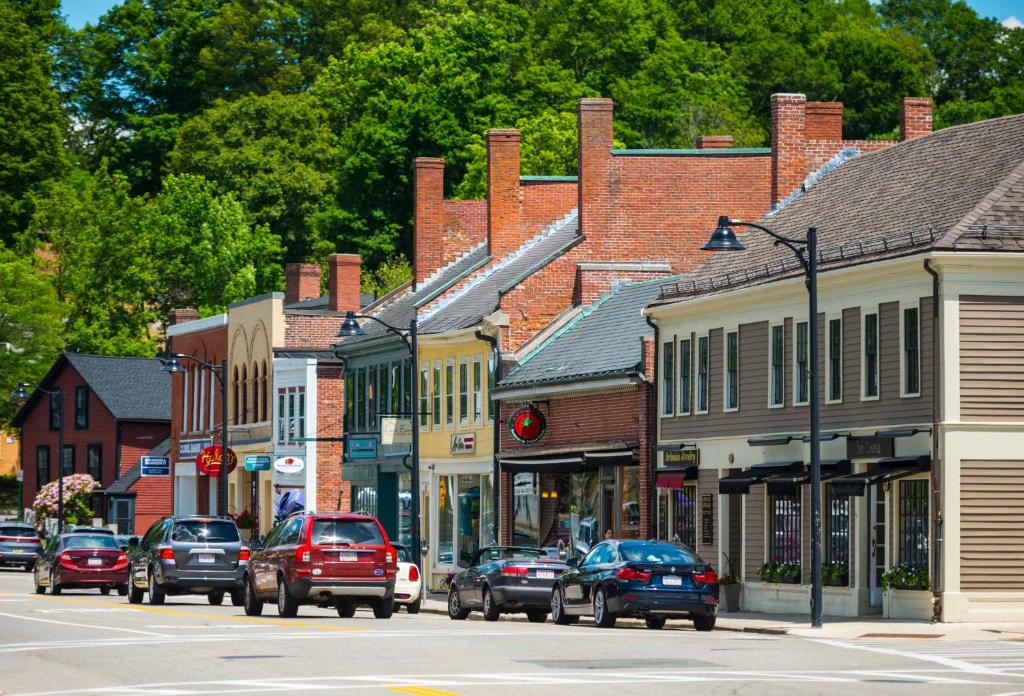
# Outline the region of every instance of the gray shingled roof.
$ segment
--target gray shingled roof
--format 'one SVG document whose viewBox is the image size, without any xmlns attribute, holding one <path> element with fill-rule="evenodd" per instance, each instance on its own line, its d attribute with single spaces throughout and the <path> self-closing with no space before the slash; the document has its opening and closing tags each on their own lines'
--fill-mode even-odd
<svg viewBox="0 0 1024 696">
<path fill-rule="evenodd" d="M 1005 191 L 1019 186 L 1024 175 L 1024 114 L 952 127 L 855 158 L 821 177 L 813 186 L 776 212 L 758 222 L 782 234 L 803 239 L 809 226 L 817 227 L 822 269 L 836 268 L 882 258 L 914 254 L 936 248 L 962 249 L 959 239 L 973 235 L 970 225 L 984 219 L 984 214 Z M 792 253 L 760 232 L 736 228 L 748 251 L 713 254 L 674 288 L 666 288 L 665 299 L 716 292 L 740 286 L 770 282 L 802 273 Z M 1016 210 L 1016 225 L 1024 225 L 1024 210 Z M 1016 243 L 998 248 L 1007 251 L 1021 251 Z M 1006 205 L 999 219 L 1005 225 Z"/>
<path fill-rule="evenodd" d="M 117 420 L 171 421 L 171 390 L 170 375 L 162 370 L 161 362 L 157 359 L 126 357 L 113 357 L 68 353 L 63 353 L 65 357 Z"/>
<path fill-rule="evenodd" d="M 657 297 L 661 285 L 666 279 L 620 285 L 581 313 L 531 353 L 498 384 L 499 389 L 555 382 L 567 382 L 581 379 L 634 373 L 640 370 L 642 359 L 640 338 L 653 333 L 641 312 L 644 307 Z"/>
<path fill-rule="evenodd" d="M 419 331 L 424 334 L 440 333 L 467 328 L 477 324 L 481 319 L 497 310 L 501 292 L 517 284 L 537 270 L 564 253 L 567 246 L 580 239 L 578 232 L 578 215 L 574 211 L 564 218 L 551 225 L 536 237 L 525 244 L 516 252 L 474 276 L 468 283 L 420 313 Z"/>
<path fill-rule="evenodd" d="M 297 302 L 283 305 L 285 310 L 322 310 L 327 308 L 329 303 L 329 295 L 325 294 L 317 298 L 313 298 Z M 376 301 L 376 298 L 366 293 L 360 292 L 360 307 L 364 308 Z"/>
<path fill-rule="evenodd" d="M 106 494 L 127 494 L 135 483 L 141 478 L 141 460 L 126 471 L 106 489 Z M 160 443 L 148 452 L 145 456 L 161 457 L 168 456 L 170 449 L 171 439 L 167 438 Z"/>
</svg>

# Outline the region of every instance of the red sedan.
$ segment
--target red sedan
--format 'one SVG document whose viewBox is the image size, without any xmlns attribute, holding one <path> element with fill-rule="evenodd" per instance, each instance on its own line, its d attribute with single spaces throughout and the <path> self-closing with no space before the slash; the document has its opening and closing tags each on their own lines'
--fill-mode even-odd
<svg viewBox="0 0 1024 696">
<path fill-rule="evenodd" d="M 63 535 L 48 542 L 44 552 L 35 565 L 34 575 L 37 594 L 45 594 L 47 586 L 54 595 L 60 595 L 63 589 L 98 588 L 104 596 L 116 588 L 120 596 L 128 595 L 129 566 L 127 554 L 119 548 L 113 536 L 75 533 Z"/>
</svg>

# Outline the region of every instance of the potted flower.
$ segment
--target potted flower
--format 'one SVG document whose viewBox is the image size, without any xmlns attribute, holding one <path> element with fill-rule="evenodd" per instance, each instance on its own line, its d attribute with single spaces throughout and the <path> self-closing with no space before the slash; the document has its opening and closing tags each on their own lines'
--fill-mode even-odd
<svg viewBox="0 0 1024 696">
<path fill-rule="evenodd" d="M 882 574 L 882 589 L 911 590 L 928 590 L 930 586 L 927 568 L 914 567 L 902 564 Z"/>
<path fill-rule="evenodd" d="M 775 582 L 794 584 L 799 584 L 801 579 L 801 566 L 799 561 L 795 562 L 781 563 L 778 566 Z"/>
<path fill-rule="evenodd" d="M 847 564 L 842 562 L 836 562 L 822 565 L 822 578 L 823 584 L 830 586 L 843 587 L 849 585 L 849 568 Z"/>
<path fill-rule="evenodd" d="M 244 538 L 250 538 L 253 530 L 258 527 L 258 521 L 255 516 L 251 514 L 247 509 L 243 511 L 232 516 L 232 517 Z"/>
<path fill-rule="evenodd" d="M 719 582 L 721 594 L 720 599 L 722 611 L 729 612 L 734 612 L 739 611 L 740 599 L 740 585 L 731 560 L 727 555 L 723 554 L 729 572 L 719 578 Z"/>
</svg>

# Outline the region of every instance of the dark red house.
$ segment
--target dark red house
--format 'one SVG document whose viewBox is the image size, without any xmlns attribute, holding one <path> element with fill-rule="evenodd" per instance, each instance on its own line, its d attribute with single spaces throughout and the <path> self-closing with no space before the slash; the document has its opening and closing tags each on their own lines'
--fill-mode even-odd
<svg viewBox="0 0 1024 696">
<path fill-rule="evenodd" d="M 23 472 L 25 507 L 30 507 L 40 487 L 57 478 L 58 440 L 61 417 L 64 421 L 63 474 L 88 473 L 100 482 L 100 487 L 93 501 L 95 516 L 103 519 L 105 524 L 117 523 L 119 533 L 136 533 L 145 530 L 155 520 L 171 511 L 171 480 L 169 476 L 141 476 L 140 460 L 143 455 L 159 455 L 161 448 L 166 449 L 170 428 L 170 378 L 157 359 L 97 356 L 64 352 L 14 418 L 13 425 L 21 429 L 21 464 Z M 58 407 L 59 399 L 42 391 L 53 392 L 63 389 L 63 414 Z"/>
</svg>

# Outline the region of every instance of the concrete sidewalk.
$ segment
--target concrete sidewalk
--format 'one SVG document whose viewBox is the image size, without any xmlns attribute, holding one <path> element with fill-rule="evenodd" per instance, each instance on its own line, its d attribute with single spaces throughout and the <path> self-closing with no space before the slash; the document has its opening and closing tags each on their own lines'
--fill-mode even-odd
<svg viewBox="0 0 1024 696">
<path fill-rule="evenodd" d="M 949 641 L 1024 640 L 1024 622 L 962 624 L 886 619 L 879 617 L 823 617 L 823 628 L 813 630 L 809 623 L 809 615 L 787 614 L 770 614 L 751 612 L 720 613 L 716 623 L 716 630 L 840 640 L 864 640 L 931 639 Z M 422 612 L 447 615 L 447 596 L 431 592 L 423 601 Z M 527 622 L 526 614 L 502 614 L 501 621 Z M 618 625 L 641 627 L 645 625 L 643 619 L 619 619 Z M 477 611 L 470 614 L 470 620 L 483 620 L 482 614 Z M 670 621 L 669 625 L 689 626 L 689 621 Z M 592 619 L 583 618 L 580 623 L 593 624 Z"/>
</svg>

